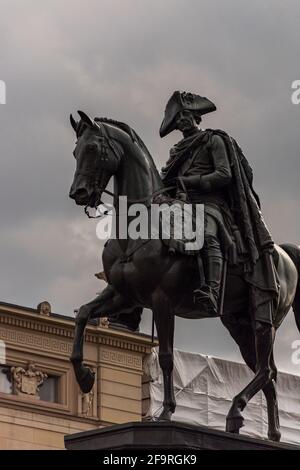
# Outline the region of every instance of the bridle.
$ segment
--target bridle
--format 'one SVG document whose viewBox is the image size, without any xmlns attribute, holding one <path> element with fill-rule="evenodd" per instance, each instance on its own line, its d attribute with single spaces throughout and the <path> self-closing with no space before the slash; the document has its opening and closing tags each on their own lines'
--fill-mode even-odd
<svg viewBox="0 0 300 470">
<path fill-rule="evenodd" d="M 119 148 L 114 144 L 113 140 L 109 138 L 105 127 L 100 121 L 99 123 L 94 121 L 93 126 L 89 126 L 98 131 L 98 134 L 100 138 L 100 143 L 99 162 L 108 160 L 108 149 L 110 148 L 117 159 L 120 160 L 121 154 Z M 95 192 L 97 196 L 95 201 L 92 206 L 97 207 L 101 204 L 105 205 L 99 196 L 101 194 L 104 192 L 108 192 L 105 188 L 107 171 L 103 170 L 96 176 L 94 171 L 83 171 L 77 172 L 77 175 L 84 176 L 88 180 L 93 179 Z M 88 203 L 84 208 L 84 211 L 88 218 L 97 218 L 102 217 L 107 214 L 102 214 L 98 216 L 91 216 L 88 210 L 90 206 L 90 199 Z M 80 129 L 79 131 L 79 137 L 80 135 Z"/>
</svg>

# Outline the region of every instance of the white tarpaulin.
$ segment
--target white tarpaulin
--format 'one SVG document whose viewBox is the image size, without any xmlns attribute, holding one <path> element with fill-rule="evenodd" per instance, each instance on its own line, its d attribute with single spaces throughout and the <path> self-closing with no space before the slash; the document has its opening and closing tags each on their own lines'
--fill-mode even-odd
<svg viewBox="0 0 300 470">
<path fill-rule="evenodd" d="M 229 410 L 233 397 L 239 393 L 253 378 L 253 374 L 246 365 L 211 357 L 196 353 L 192 353 L 174 350 L 174 383 L 177 406 L 172 419 L 181 422 L 186 422 L 197 425 L 201 424 L 220 430 L 225 430 L 226 416 Z M 279 372 L 277 385 L 282 441 L 296 444 L 300 444 L 300 376 Z M 253 437 L 267 437 L 267 413 L 265 399 L 261 391 L 248 404 L 243 413 L 245 420 L 245 425 L 240 432 Z M 155 348 L 152 353 L 145 361 L 145 372 L 150 378 L 150 404 L 147 416 L 158 416 L 162 410 L 163 392 L 163 379 L 158 360 L 158 354 Z"/>
</svg>

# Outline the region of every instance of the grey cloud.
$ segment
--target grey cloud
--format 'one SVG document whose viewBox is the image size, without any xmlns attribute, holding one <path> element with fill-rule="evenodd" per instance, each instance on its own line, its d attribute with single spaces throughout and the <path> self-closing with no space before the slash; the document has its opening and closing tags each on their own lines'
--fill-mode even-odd
<svg viewBox="0 0 300 470">
<path fill-rule="evenodd" d="M 0 23 L 1 62 L 0 77 L 7 83 L 7 104 L 0 107 L 0 145 L 1 153 L 0 196 L 1 216 L 0 253 L 1 259 L 0 296 L 2 300 L 33 306 L 42 298 L 48 298 L 58 312 L 69 315 L 77 305 L 90 299 L 101 286 L 92 274 L 101 268 L 101 242 L 95 238 L 95 226 L 67 197 L 74 170 L 72 154 L 75 138 L 68 122 L 68 114 L 81 108 L 92 115 L 106 115 L 130 123 L 144 140 L 160 167 L 166 159 L 170 147 L 179 137 L 175 134 L 160 141 L 158 131 L 166 101 L 174 89 L 191 90 L 208 96 L 216 102 L 219 111 L 204 119 L 204 127 L 221 127 L 236 137 L 254 167 L 256 187 L 262 198 L 263 212 L 276 241 L 300 242 L 300 221 L 294 215 L 298 211 L 300 162 L 299 155 L 299 108 L 290 104 L 291 82 L 298 78 L 299 4 L 296 0 L 279 1 L 213 0 L 156 0 L 78 0 L 72 1 L 2 0 Z M 179 347 L 230 357 L 239 357 L 236 348 L 228 334 L 217 321 L 189 322 L 178 320 L 176 343 Z M 281 366 L 291 370 L 290 345 L 295 336 L 295 327 L 291 315 L 279 334 L 277 350 Z M 150 318 L 146 314 L 142 325 L 149 330 Z"/>
</svg>

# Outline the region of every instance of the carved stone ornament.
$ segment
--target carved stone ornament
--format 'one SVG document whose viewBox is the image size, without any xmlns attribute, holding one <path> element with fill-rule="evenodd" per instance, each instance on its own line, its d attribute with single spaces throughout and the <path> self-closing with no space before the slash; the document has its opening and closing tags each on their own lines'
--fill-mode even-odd
<svg viewBox="0 0 300 470">
<path fill-rule="evenodd" d="M 13 392 L 18 395 L 30 395 L 39 398 L 39 388 L 47 377 L 47 374 L 39 371 L 33 363 L 29 363 L 26 370 L 22 367 L 12 367 L 11 371 L 13 383 Z"/>
<path fill-rule="evenodd" d="M 109 326 L 109 321 L 107 317 L 101 317 L 99 321 L 99 325 L 102 327 L 108 328 Z"/>
<path fill-rule="evenodd" d="M 88 393 L 84 393 L 81 391 L 80 390 L 81 398 L 81 412 L 84 416 L 89 417 L 93 415 L 93 405 L 94 393 L 95 392 L 91 391 Z"/>
<path fill-rule="evenodd" d="M 49 316 L 50 316 L 51 310 L 51 306 L 49 302 L 47 301 L 43 301 L 38 304 L 37 309 L 40 315 Z"/>
</svg>

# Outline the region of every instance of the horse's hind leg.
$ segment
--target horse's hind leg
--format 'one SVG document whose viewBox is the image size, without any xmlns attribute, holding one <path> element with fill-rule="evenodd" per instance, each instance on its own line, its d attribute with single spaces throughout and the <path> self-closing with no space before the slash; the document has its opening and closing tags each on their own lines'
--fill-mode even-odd
<svg viewBox="0 0 300 470">
<path fill-rule="evenodd" d="M 263 391 L 267 402 L 268 418 L 268 439 L 275 441 L 280 441 L 281 435 L 280 429 L 279 414 L 277 397 L 276 386 L 277 373 L 277 369 L 275 365 L 273 352 L 272 352 L 270 364 L 274 376 L 264 388 Z"/>
<path fill-rule="evenodd" d="M 164 387 L 164 393 L 163 410 L 158 418 L 159 421 L 170 421 L 171 417 L 175 410 L 176 404 L 173 385 L 173 353 L 174 331 L 174 314 L 171 309 L 167 300 L 160 299 L 159 303 L 155 307 L 153 311 L 154 315 L 155 323 L 157 330 L 159 342 L 159 363 L 163 373 Z"/>
<path fill-rule="evenodd" d="M 265 387 L 273 378 L 274 374 L 270 365 L 270 359 L 273 351 L 274 329 L 270 324 L 262 322 L 255 322 L 255 336 L 256 354 L 257 360 L 255 377 L 253 379 L 234 399 L 231 407 L 227 416 L 226 431 L 238 433 L 241 426 L 243 426 L 243 418 L 241 413 L 249 401 L 257 392 Z"/>
<path fill-rule="evenodd" d="M 241 412 L 245 407 L 248 402 L 256 392 L 254 388 L 249 390 L 247 398 L 247 388 L 258 378 L 258 383 L 254 387 L 258 387 L 261 379 L 257 377 L 259 370 L 262 370 L 257 361 L 257 352 L 260 341 L 256 341 L 256 348 L 255 345 L 255 335 L 251 323 L 230 322 L 224 318 L 224 324 L 238 345 L 244 360 L 248 366 L 256 375 L 251 383 L 235 398 L 232 406 L 227 418 L 226 430 L 232 432 L 239 432 L 239 428 L 243 426 L 243 419 Z M 268 375 L 272 376 L 262 388 L 264 394 L 266 399 L 268 412 L 268 438 L 275 441 L 280 441 L 279 417 L 275 383 L 277 372 L 274 361 L 272 349 L 267 368 L 269 370 Z M 237 404 L 237 409 L 233 410 L 234 404 Z M 274 339 L 272 335 L 272 346 Z M 267 329 L 272 328 L 270 325 Z M 240 403 L 237 403 L 240 399 Z"/>
</svg>

